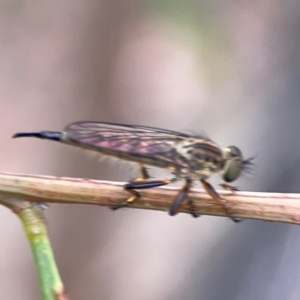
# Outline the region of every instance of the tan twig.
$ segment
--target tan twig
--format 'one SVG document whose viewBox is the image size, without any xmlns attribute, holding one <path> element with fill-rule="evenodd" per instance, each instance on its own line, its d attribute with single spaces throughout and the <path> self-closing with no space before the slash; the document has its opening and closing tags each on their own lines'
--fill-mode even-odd
<svg viewBox="0 0 300 300">
<path fill-rule="evenodd" d="M 19 201 L 25 205 L 30 202 L 68 203 L 89 204 L 104 206 L 114 206 L 124 201 L 128 198 L 128 193 L 122 189 L 124 183 L 68 178 L 60 178 L 44 176 L 33 176 L 16 174 L 0 173 L 0 203 L 10 208 L 15 206 L 15 201 Z M 261 193 L 220 191 L 220 195 L 225 198 L 235 217 L 281 222 L 296 224 L 300 224 L 300 194 Z M 164 211 L 168 211 L 178 192 L 178 188 L 156 188 L 138 191 L 142 196 L 136 201 L 129 207 Z M 189 198 L 194 201 L 195 212 L 204 215 L 227 216 L 223 208 L 220 204 L 213 201 L 204 191 L 194 190 L 189 193 Z M 179 212 L 190 213 L 190 207 L 185 203 Z"/>
</svg>

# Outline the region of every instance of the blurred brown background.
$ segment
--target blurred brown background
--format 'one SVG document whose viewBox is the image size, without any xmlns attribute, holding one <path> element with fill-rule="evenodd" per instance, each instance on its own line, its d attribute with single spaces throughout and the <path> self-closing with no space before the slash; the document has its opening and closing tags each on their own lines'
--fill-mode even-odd
<svg viewBox="0 0 300 300">
<path fill-rule="evenodd" d="M 78 150 L 57 143 L 32 139 L 11 140 L 11 135 L 18 131 L 43 130 L 60 130 L 68 123 L 81 120 L 95 120 L 152 126 L 187 132 L 205 132 L 222 146 L 236 145 L 242 149 L 246 157 L 256 156 L 253 174 L 245 176 L 236 184 L 243 190 L 283 192 L 300 192 L 300 143 L 298 137 L 300 125 L 300 54 L 300 2 L 279 0 L 245 1 L 164 1 L 104 0 L 33 2 L 1 0 L 0 5 L 0 36 L 1 172 L 11 172 L 125 181 L 138 174 L 137 169 L 125 163 L 99 162 Z M 171 219 L 166 213 L 125 209 L 113 213 L 106 208 L 78 205 L 53 205 L 46 211 L 53 247 L 61 274 L 71 299 L 147 300 L 158 299 L 203 299 L 207 300 L 230 299 L 262 299 L 267 300 L 298 299 L 300 290 L 299 226 L 246 220 L 237 226 L 228 219 L 204 216 L 196 220 L 184 214 Z M 41 299 L 30 250 L 17 217 L 4 207 L 0 207 L 1 226 L 0 231 L 0 299 Z M 152 170 L 151 175 L 160 176 L 164 171 Z M 217 177 L 210 182 L 219 183 Z"/>
</svg>

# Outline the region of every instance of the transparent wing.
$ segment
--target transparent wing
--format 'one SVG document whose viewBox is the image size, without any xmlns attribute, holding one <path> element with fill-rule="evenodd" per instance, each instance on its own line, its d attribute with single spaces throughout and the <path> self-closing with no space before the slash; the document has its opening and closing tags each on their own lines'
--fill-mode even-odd
<svg viewBox="0 0 300 300">
<path fill-rule="evenodd" d="M 172 131 L 149 127 L 140 126 L 98 122 L 84 122 L 79 122 L 73 123 L 65 127 L 66 136 L 72 143 L 82 147 L 92 149 L 99 152 L 121 158 L 156 166 L 165 167 L 175 167 L 188 168 L 188 162 L 176 149 L 177 144 L 189 138 L 194 138 L 193 136 Z"/>
</svg>

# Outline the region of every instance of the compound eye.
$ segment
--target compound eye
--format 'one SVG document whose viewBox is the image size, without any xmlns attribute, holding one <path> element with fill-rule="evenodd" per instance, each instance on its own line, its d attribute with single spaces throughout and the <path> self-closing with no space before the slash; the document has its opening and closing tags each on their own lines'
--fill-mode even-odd
<svg viewBox="0 0 300 300">
<path fill-rule="evenodd" d="M 238 147 L 234 146 L 230 146 L 228 147 L 229 151 L 229 155 L 233 157 L 238 157 L 242 158 L 242 153 L 240 149 Z"/>
<path fill-rule="evenodd" d="M 240 149 L 238 147 L 234 146 L 230 146 L 224 149 L 225 160 L 225 164 L 223 169 L 222 176 L 223 180 L 227 182 L 231 182 L 235 180 L 240 176 L 243 166 L 243 162 L 242 153 Z"/>
<path fill-rule="evenodd" d="M 222 177 L 225 182 L 230 182 L 234 181 L 240 176 L 242 168 L 241 167 L 241 162 L 239 162 L 234 160 L 231 160 L 227 161 L 223 170 L 223 172 Z"/>
</svg>

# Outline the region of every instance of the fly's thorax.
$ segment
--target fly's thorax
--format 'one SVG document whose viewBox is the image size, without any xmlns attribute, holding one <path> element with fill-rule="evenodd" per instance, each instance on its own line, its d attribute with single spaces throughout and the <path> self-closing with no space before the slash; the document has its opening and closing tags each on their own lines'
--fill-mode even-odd
<svg viewBox="0 0 300 300">
<path fill-rule="evenodd" d="M 189 173 L 189 176 L 200 179 L 208 178 L 210 176 L 214 173 L 222 170 L 224 162 L 223 157 L 223 153 L 221 149 L 214 143 L 210 141 L 203 139 L 197 139 L 189 138 L 182 142 L 178 143 L 176 149 L 186 161 L 188 169 L 181 173 Z"/>
</svg>

